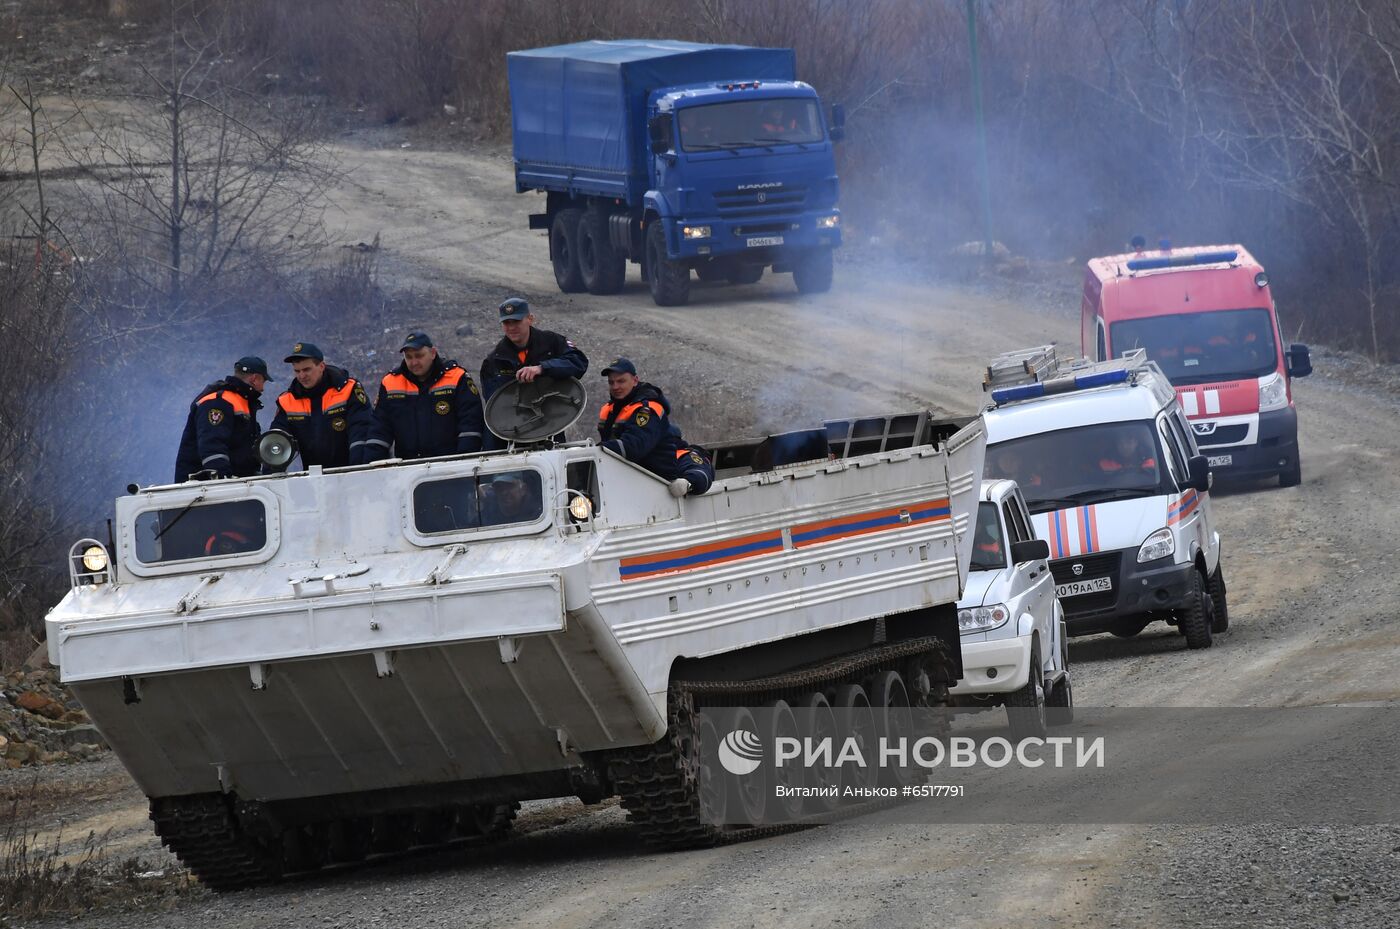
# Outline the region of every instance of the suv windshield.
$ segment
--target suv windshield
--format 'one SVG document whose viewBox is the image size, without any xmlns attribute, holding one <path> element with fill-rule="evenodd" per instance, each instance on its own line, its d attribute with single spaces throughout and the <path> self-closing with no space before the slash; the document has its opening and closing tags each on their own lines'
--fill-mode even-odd
<svg viewBox="0 0 1400 929">
<path fill-rule="evenodd" d="M 1152 424 L 1149 420 L 1100 424 L 1032 435 L 988 446 L 984 474 L 986 479 L 1003 478 L 1017 480 L 1032 514 L 1097 503 L 1170 493 L 1174 488 Z"/>
<path fill-rule="evenodd" d="M 974 538 L 974 548 L 971 563 L 971 570 L 994 570 L 1006 567 L 1006 548 L 996 504 L 988 502 L 979 503 Z"/>
<path fill-rule="evenodd" d="M 781 144 L 801 144 L 822 142 L 823 129 L 816 101 L 809 98 L 770 98 L 688 107 L 678 112 L 681 145 L 684 150 L 692 152 Z"/>
<path fill-rule="evenodd" d="M 1267 375 L 1278 368 L 1271 314 L 1267 309 L 1246 309 L 1169 315 L 1115 322 L 1110 329 L 1113 351 L 1119 354 L 1137 348 L 1145 348 L 1149 357 L 1157 362 L 1174 386 L 1179 386 L 1255 378 Z"/>
</svg>

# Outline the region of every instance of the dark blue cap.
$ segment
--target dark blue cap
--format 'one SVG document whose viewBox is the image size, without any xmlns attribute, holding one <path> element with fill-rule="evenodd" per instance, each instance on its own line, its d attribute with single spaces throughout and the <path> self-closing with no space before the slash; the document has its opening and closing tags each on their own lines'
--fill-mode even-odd
<svg viewBox="0 0 1400 929">
<path fill-rule="evenodd" d="M 511 297 L 502 302 L 499 306 L 500 320 L 503 322 L 509 320 L 524 320 L 530 313 L 529 303 L 522 297 Z"/>
<path fill-rule="evenodd" d="M 601 373 L 605 376 L 615 373 L 624 373 L 636 376 L 637 372 L 635 366 L 629 359 L 620 357 L 603 369 Z"/>
<path fill-rule="evenodd" d="M 308 359 L 319 362 L 324 360 L 324 354 L 315 344 L 303 342 L 297 342 L 292 348 L 291 352 L 284 358 L 284 362 L 291 363 L 295 361 Z"/>
<path fill-rule="evenodd" d="M 275 380 L 269 374 L 266 362 L 258 356 L 244 356 L 235 363 L 235 374 L 260 374 L 268 381 Z"/>
<path fill-rule="evenodd" d="M 433 347 L 434 344 L 431 338 L 427 333 L 420 331 L 414 331 L 407 336 L 400 350 L 428 348 Z"/>
</svg>

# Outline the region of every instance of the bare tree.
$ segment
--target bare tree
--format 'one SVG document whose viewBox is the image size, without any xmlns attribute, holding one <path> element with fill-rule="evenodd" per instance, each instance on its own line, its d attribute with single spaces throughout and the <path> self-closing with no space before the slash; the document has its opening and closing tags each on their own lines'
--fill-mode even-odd
<svg viewBox="0 0 1400 929">
<path fill-rule="evenodd" d="M 79 186 L 88 207 L 89 230 L 107 260 L 120 268 L 131 292 L 158 295 L 160 304 L 177 317 L 188 314 L 195 303 L 209 309 L 215 289 L 227 290 L 230 280 L 280 280 L 305 267 L 324 243 L 321 196 L 335 174 L 319 135 L 315 106 L 305 101 L 260 95 L 264 61 L 237 61 L 220 4 L 202 0 L 169 0 L 163 31 L 168 48 L 161 68 L 143 67 L 144 86 L 124 98 L 120 107 L 97 108 L 76 100 L 70 102 L 84 132 L 64 134 L 61 141 L 71 165 L 86 171 L 87 181 Z"/>
</svg>

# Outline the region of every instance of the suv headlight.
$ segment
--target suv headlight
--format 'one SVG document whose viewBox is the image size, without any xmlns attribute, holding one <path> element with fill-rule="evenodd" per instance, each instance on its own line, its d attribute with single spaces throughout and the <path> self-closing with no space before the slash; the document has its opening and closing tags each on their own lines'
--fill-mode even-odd
<svg viewBox="0 0 1400 929">
<path fill-rule="evenodd" d="M 1171 529 L 1163 528 L 1152 532 L 1141 545 L 1137 555 L 1137 563 L 1144 563 L 1173 555 L 1175 550 L 1175 541 Z"/>
<path fill-rule="evenodd" d="M 1259 380 L 1259 406 L 1260 412 L 1282 409 L 1288 406 L 1287 383 L 1281 374 L 1275 372 Z"/>
<path fill-rule="evenodd" d="M 1009 609 L 1003 604 L 999 603 L 987 606 L 958 610 L 958 622 L 962 634 L 987 631 L 1000 627 L 1008 621 L 1010 614 Z"/>
<path fill-rule="evenodd" d="M 682 234 L 685 239 L 702 239 L 711 237 L 711 227 L 707 225 L 699 226 L 684 226 L 682 229 Z"/>
</svg>

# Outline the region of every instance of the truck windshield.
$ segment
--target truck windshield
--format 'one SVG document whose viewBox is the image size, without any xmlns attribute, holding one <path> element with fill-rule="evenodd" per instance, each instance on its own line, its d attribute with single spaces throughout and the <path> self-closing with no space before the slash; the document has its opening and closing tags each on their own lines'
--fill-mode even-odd
<svg viewBox="0 0 1400 929">
<path fill-rule="evenodd" d="M 996 504 L 988 502 L 979 503 L 974 538 L 974 548 L 971 561 L 971 570 L 996 570 L 1006 567 L 1006 557 L 1005 542 Z"/>
<path fill-rule="evenodd" d="M 1151 421 L 1135 421 L 1099 424 L 1038 434 L 997 443 L 988 447 L 984 477 L 1017 480 L 1032 514 L 1079 506 L 1170 493 L 1174 489 Z"/>
<path fill-rule="evenodd" d="M 518 470 L 487 475 L 471 476 L 424 482 L 414 488 L 413 495 L 415 526 L 420 533 L 429 534 L 536 522 L 543 513 L 543 505 L 540 474 L 533 470 Z"/>
<path fill-rule="evenodd" d="M 823 129 L 816 101 L 809 98 L 770 98 L 694 106 L 679 110 L 678 118 L 681 146 L 686 151 L 691 152 L 786 144 L 816 143 L 823 140 Z"/>
<path fill-rule="evenodd" d="M 1266 309 L 1243 309 L 1168 315 L 1115 322 L 1110 328 L 1113 351 L 1119 353 L 1137 348 L 1145 348 L 1149 357 L 1157 362 L 1174 386 L 1180 386 L 1257 378 L 1277 370 L 1277 359 L 1271 313 Z"/>
<path fill-rule="evenodd" d="M 260 500 L 241 500 L 214 504 L 181 506 L 141 512 L 136 518 L 134 528 L 136 559 L 143 564 L 157 564 L 255 552 L 263 549 L 267 539 L 265 507 Z"/>
</svg>

